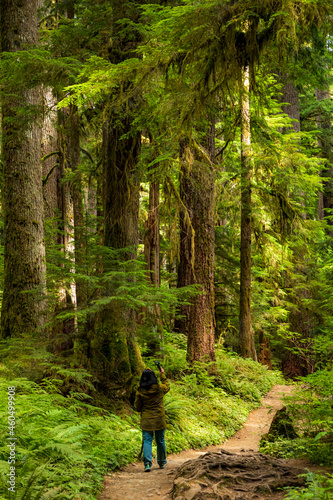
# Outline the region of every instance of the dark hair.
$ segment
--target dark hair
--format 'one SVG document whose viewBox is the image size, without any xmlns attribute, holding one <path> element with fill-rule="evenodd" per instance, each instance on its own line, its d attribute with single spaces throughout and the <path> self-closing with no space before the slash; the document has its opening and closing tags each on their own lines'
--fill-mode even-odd
<svg viewBox="0 0 333 500">
<path fill-rule="evenodd" d="M 153 384 L 158 384 L 158 381 L 154 372 L 150 369 L 145 369 L 142 374 L 139 385 L 140 388 L 145 388 L 149 389 Z"/>
</svg>

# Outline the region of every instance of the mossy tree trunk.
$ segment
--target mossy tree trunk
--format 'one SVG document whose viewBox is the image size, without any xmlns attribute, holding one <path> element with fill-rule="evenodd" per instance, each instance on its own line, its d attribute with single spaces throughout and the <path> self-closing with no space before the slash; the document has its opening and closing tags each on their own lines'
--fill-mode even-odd
<svg viewBox="0 0 333 500">
<path fill-rule="evenodd" d="M 240 305 L 239 326 L 240 348 L 243 357 L 248 358 L 257 359 L 251 320 L 251 248 L 252 226 L 252 206 L 251 183 L 252 170 L 251 157 L 251 141 L 250 118 L 249 95 L 249 70 L 248 67 L 244 70 L 244 85 L 241 97 L 241 237 L 240 260 Z"/>
<path fill-rule="evenodd" d="M 42 90 L 43 96 L 43 113 L 42 136 L 42 164 L 43 186 L 44 208 L 44 214 L 45 220 L 54 219 L 59 216 L 60 210 L 60 170 L 58 144 L 57 109 L 57 98 L 55 93 L 51 87 L 43 86 Z M 45 19 L 42 25 L 42 29 L 50 29 L 51 25 L 50 21 Z M 56 234 L 57 224 L 58 223 L 54 222 L 54 239 L 57 244 L 59 236 Z M 44 8 L 44 0 L 38 0 L 38 9 Z M 47 13 L 50 14 L 50 9 L 47 9 Z"/>
<path fill-rule="evenodd" d="M 158 287 L 160 283 L 160 254 L 159 231 L 159 181 L 150 182 L 149 193 L 149 208 L 148 217 L 145 226 L 145 235 L 144 244 L 145 260 L 147 265 L 147 269 L 149 273 L 148 277 L 150 282 Z"/>
<path fill-rule="evenodd" d="M 147 279 L 149 284 L 158 287 L 160 286 L 160 244 L 159 221 L 159 202 L 160 192 L 159 194 L 160 185 L 159 181 L 151 181 L 149 187 L 149 203 L 148 216 L 145 224 L 144 247 L 144 253 L 147 271 L 148 271 Z M 154 356 L 161 346 L 163 332 L 160 308 L 156 303 L 153 308 L 144 307 L 138 319 L 138 323 L 143 319 L 150 328 L 150 335 L 147 336 L 146 345 L 148 349 L 147 354 Z"/>
<path fill-rule="evenodd" d="M 321 175 L 325 178 L 324 182 L 323 189 L 319 194 L 318 211 L 319 219 L 322 220 L 327 216 L 332 215 L 331 211 L 333 207 L 333 177 L 332 154 L 331 127 L 331 121 L 329 115 L 323 111 L 317 115 L 317 125 L 320 132 L 318 140 L 318 146 L 321 151 L 321 156 L 323 159 L 323 168 L 321 171 Z M 316 88 L 316 98 L 318 102 L 330 99 L 330 93 L 329 88 L 322 90 Z M 333 236 L 333 221 L 331 218 L 327 218 L 327 222 L 329 227 L 328 231 L 331 236 Z"/>
<path fill-rule="evenodd" d="M 197 361 L 215 361 L 215 355 L 214 346 L 215 342 L 214 281 L 214 207 L 215 202 L 214 171 L 212 163 L 215 155 L 215 128 L 213 123 L 207 136 L 205 150 L 194 143 L 182 140 L 181 147 L 181 154 L 180 195 L 183 206 L 180 217 L 180 259 L 178 269 L 178 287 L 194 284 L 202 286 L 202 291 L 191 300 L 191 304 L 182 307 L 180 312 L 184 317 L 177 322 L 178 331 L 187 335 L 187 358 L 190 363 Z"/>
<path fill-rule="evenodd" d="M 123 116 L 110 116 L 103 136 L 104 143 L 103 148 L 106 154 L 104 158 L 103 173 L 104 185 L 103 189 L 104 239 L 104 246 L 117 250 L 125 249 L 118 256 L 115 262 L 109 262 L 106 255 L 103 264 L 104 273 L 115 271 L 124 272 L 122 262 L 131 260 L 136 258 L 136 248 L 138 244 L 139 180 L 136 166 L 141 145 L 141 134 L 136 132 L 131 133 L 131 118 L 125 115 L 125 109 Z M 140 351 L 135 336 L 135 312 L 115 298 L 110 300 L 109 304 L 104 307 L 97 319 L 91 345 L 91 366 L 97 373 L 106 391 L 118 388 L 120 395 L 128 394 L 131 390 L 134 375 L 139 374 L 143 368 Z M 117 285 L 111 280 L 106 286 L 106 297 L 111 297 L 116 293 Z M 132 282 L 134 277 L 120 277 L 124 286 Z"/>
<path fill-rule="evenodd" d="M 76 106 L 71 105 L 67 108 L 63 108 L 59 113 L 59 142 L 61 173 L 63 180 L 68 175 L 72 176 L 70 182 L 63 182 L 62 187 L 62 215 L 63 221 L 64 247 L 65 251 L 74 251 L 74 257 L 73 267 L 75 270 L 74 276 L 75 282 L 75 294 L 69 301 L 69 295 L 67 291 L 62 306 L 72 308 L 76 305 L 76 309 L 83 309 L 87 304 L 87 293 L 86 280 L 79 275 L 84 274 L 86 253 L 85 222 L 83 203 L 83 195 L 81 175 L 78 169 L 80 162 L 80 144 L 79 115 Z M 78 323 L 75 328 L 73 323 L 73 330 L 71 334 L 74 344 L 75 355 L 83 361 L 87 354 L 87 342 L 85 325 Z"/>
<path fill-rule="evenodd" d="M 72 104 L 67 108 L 63 109 L 63 121 L 64 135 L 63 150 L 65 167 L 72 175 L 72 179 L 70 183 L 70 190 L 73 206 L 74 238 L 74 250 L 76 274 L 75 279 L 76 301 L 76 307 L 81 308 L 85 307 L 87 300 L 87 292 L 85 279 L 81 279 L 76 275 L 84 273 L 83 267 L 85 260 L 86 245 L 85 232 L 85 221 L 83 203 L 83 194 L 81 174 L 78 168 L 80 163 L 80 130 L 78 107 Z M 65 4 L 65 10 L 64 14 L 70 19 L 74 19 L 75 15 L 75 0 L 68 0 Z"/>
<path fill-rule="evenodd" d="M 300 116 L 299 95 L 298 91 L 293 82 L 289 79 L 287 75 L 283 74 L 282 77 L 284 84 L 282 97 L 281 98 L 283 103 L 287 103 L 282 106 L 283 111 L 294 121 L 289 128 L 285 130 L 286 133 L 289 129 L 292 132 L 300 133 Z"/>
<path fill-rule="evenodd" d="M 3 194 L 4 230 L 5 235 L 4 248 L 4 284 L 1 323 L 1 337 L 18 336 L 33 331 L 45 323 L 45 262 L 41 154 L 41 122 L 39 115 L 41 108 L 41 88 L 24 87 L 19 82 L 14 89 L 4 82 L 4 92 L 2 96 L 2 146 L 4 185 Z M 17 52 L 37 43 L 37 0 L 4 0 L 1 4 L 1 43 L 3 52 Z"/>
<path fill-rule="evenodd" d="M 289 316 L 289 325 L 290 331 L 299 334 L 288 341 L 289 351 L 288 349 L 282 365 L 283 371 L 287 376 L 293 378 L 299 376 L 304 376 L 313 371 L 313 367 L 312 360 L 303 358 L 299 355 L 294 353 L 295 347 L 300 349 L 300 353 L 311 335 L 311 331 L 314 325 L 313 316 L 306 303 L 311 297 L 311 291 L 304 286 L 304 288 L 300 288 L 300 282 L 291 276 L 287 276 L 288 287 L 290 290 L 289 299 L 292 304 Z M 299 95 L 298 90 L 288 75 L 283 74 L 284 89 L 282 99 L 287 104 L 283 106 L 283 110 L 291 119 L 295 120 L 291 127 L 285 129 L 284 133 L 294 132 L 299 133 L 301 129 L 300 122 L 300 114 Z M 305 283 L 307 271 L 304 263 L 306 260 L 306 249 L 299 245 L 293 247 L 294 259 L 294 273 L 299 275 L 301 280 L 303 276 Z M 306 218 L 305 210 L 302 218 Z"/>
<path fill-rule="evenodd" d="M 86 281 L 77 277 L 77 274 L 84 274 L 85 254 L 86 254 L 85 221 L 83 202 L 83 194 L 81 174 L 78 168 L 80 161 L 80 142 L 79 119 L 78 111 L 75 105 L 69 106 L 68 123 L 68 166 L 73 175 L 70 185 L 70 191 L 73 203 L 74 237 L 76 277 L 75 275 L 76 295 L 76 304 L 78 309 L 85 307 L 87 300 Z"/>
<path fill-rule="evenodd" d="M 42 152 L 43 160 L 42 164 L 43 184 L 44 210 L 44 215 L 45 219 L 53 219 L 59 215 L 60 209 L 60 171 L 58 145 L 57 117 L 56 104 L 56 98 L 50 88 L 45 88 L 43 92 L 44 108 L 43 116 L 44 116 L 42 128 Z M 54 239 L 57 240 L 56 234 Z"/>
</svg>

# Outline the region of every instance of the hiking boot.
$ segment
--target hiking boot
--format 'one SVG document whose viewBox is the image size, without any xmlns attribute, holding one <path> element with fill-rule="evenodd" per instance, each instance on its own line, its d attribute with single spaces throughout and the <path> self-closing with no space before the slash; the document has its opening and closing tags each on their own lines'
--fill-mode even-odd
<svg viewBox="0 0 333 500">
<path fill-rule="evenodd" d="M 151 470 L 151 465 L 150 464 L 146 464 L 145 467 L 144 472 L 150 472 Z"/>
<path fill-rule="evenodd" d="M 164 469 L 166 465 L 167 464 L 161 464 L 163 465 L 159 465 L 160 470 L 161 469 Z"/>
</svg>

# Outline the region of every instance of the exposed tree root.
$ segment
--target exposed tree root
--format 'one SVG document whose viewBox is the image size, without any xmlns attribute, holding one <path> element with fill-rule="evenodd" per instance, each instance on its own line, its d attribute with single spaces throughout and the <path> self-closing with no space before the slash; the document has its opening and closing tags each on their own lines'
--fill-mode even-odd
<svg viewBox="0 0 333 500">
<path fill-rule="evenodd" d="M 222 449 L 220 453 L 208 453 L 197 459 L 186 462 L 178 470 L 172 491 L 172 500 L 242 500 L 267 499 L 272 498 L 272 494 L 283 487 L 290 486 L 294 487 L 303 485 L 304 481 L 299 475 L 305 473 L 305 470 L 289 466 L 287 460 L 276 459 L 259 453 L 234 454 Z"/>
</svg>

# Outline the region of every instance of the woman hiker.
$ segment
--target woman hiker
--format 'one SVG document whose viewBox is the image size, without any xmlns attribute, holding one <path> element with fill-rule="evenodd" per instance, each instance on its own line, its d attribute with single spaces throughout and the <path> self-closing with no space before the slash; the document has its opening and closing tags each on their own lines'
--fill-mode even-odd
<svg viewBox="0 0 333 500">
<path fill-rule="evenodd" d="M 145 468 L 145 472 L 150 472 L 152 465 L 152 445 L 154 434 L 157 446 L 157 461 L 160 468 L 163 469 L 167 463 L 166 456 L 166 451 L 164 437 L 166 424 L 163 397 L 170 389 L 169 383 L 162 367 L 160 367 L 160 376 L 161 382 L 159 383 L 153 370 L 149 369 L 145 369 L 142 374 L 138 390 L 137 389 L 134 405 L 135 410 L 141 413 L 140 425 L 142 430 L 143 450 L 143 459 Z"/>
</svg>

